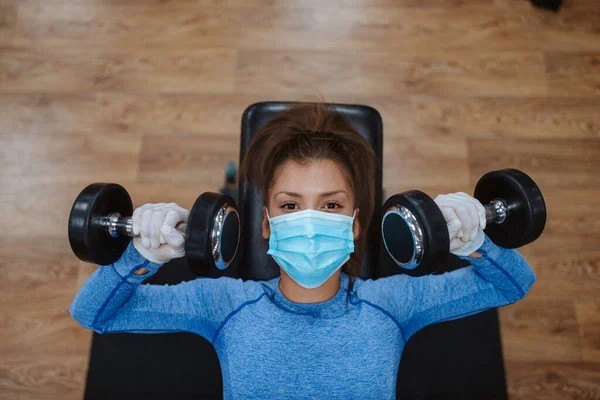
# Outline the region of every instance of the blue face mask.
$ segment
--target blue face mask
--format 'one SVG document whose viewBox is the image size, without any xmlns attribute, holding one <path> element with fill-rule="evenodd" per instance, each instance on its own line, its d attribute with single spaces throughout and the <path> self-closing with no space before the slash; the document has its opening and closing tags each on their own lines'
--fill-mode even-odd
<svg viewBox="0 0 600 400">
<path fill-rule="evenodd" d="M 268 254 L 272 256 L 280 267 L 297 283 L 301 286 L 308 289 L 319 287 L 337 271 L 347 261 L 354 250 L 353 223 L 356 211 L 352 217 L 308 209 L 271 218 L 267 215 L 271 229 Z"/>
</svg>

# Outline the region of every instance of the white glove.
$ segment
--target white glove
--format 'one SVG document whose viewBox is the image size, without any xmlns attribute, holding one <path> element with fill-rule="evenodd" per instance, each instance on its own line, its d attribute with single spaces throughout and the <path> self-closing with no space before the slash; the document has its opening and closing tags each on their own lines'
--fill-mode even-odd
<svg viewBox="0 0 600 400">
<path fill-rule="evenodd" d="M 175 229 L 176 225 L 182 222 L 186 222 L 190 212 L 174 203 L 160 203 L 158 204 L 146 204 L 136 209 L 133 214 L 132 219 L 133 224 L 132 228 L 135 236 L 133 242 L 135 249 L 145 258 L 154 263 L 163 264 L 175 258 L 179 258 L 185 256 L 184 243 L 184 238 L 180 232 Z"/>
<path fill-rule="evenodd" d="M 479 201 L 466 193 L 460 192 L 455 194 L 438 195 L 434 200 L 440 209 L 447 223 L 450 241 L 450 252 L 458 256 L 468 256 L 477 250 L 483 243 L 485 237 L 483 231 L 486 225 L 485 209 Z"/>
</svg>

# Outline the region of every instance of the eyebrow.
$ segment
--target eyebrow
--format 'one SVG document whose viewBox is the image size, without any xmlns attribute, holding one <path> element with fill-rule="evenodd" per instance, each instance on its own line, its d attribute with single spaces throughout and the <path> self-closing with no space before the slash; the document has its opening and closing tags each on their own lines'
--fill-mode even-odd
<svg viewBox="0 0 600 400">
<path fill-rule="evenodd" d="M 320 193 L 319 196 L 322 197 L 326 197 L 334 195 L 339 193 L 343 193 L 348 194 L 343 190 L 335 190 L 333 191 Z M 304 197 L 300 194 L 295 192 L 279 192 L 273 197 L 275 197 L 280 194 L 284 194 L 292 197 L 296 197 L 300 198 Z"/>
</svg>

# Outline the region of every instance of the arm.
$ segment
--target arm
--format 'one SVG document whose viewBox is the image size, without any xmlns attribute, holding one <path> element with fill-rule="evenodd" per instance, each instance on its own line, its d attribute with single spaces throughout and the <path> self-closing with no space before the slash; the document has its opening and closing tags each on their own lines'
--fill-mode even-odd
<svg viewBox="0 0 600 400">
<path fill-rule="evenodd" d="M 397 275 L 379 279 L 364 281 L 357 290 L 359 297 L 380 307 L 391 315 L 399 326 L 406 341 L 417 331 L 430 324 L 456 319 L 478 313 L 491 308 L 511 304 L 524 297 L 536 280 L 536 275 L 524 258 L 515 249 L 504 249 L 497 246 L 486 236 L 483 245 L 476 251 L 482 255 L 482 258 L 460 257 L 470 262 L 471 266 L 438 275 L 431 275 L 415 278 L 404 275 Z"/>
<path fill-rule="evenodd" d="M 196 333 L 211 341 L 216 331 L 229 314 L 247 299 L 243 280 L 224 277 L 218 279 L 202 278 L 174 285 L 141 285 L 142 281 L 155 273 L 161 265 L 149 261 L 142 257 L 131 243 L 121 258 L 114 265 L 101 267 L 93 273 L 77 294 L 70 308 L 70 313 L 82 326 L 100 333 L 121 332 L 155 333 L 162 332 L 185 331 Z M 150 272 L 141 276 L 133 273 L 140 268 L 147 268 Z"/>
</svg>

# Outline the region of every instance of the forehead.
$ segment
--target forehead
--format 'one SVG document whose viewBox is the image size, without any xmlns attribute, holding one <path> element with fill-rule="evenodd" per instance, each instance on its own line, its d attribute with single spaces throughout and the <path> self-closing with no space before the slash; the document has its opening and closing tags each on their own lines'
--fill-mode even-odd
<svg viewBox="0 0 600 400">
<path fill-rule="evenodd" d="M 333 189 L 342 189 L 349 192 L 351 188 L 345 173 L 339 164 L 331 160 L 317 160 L 311 161 L 304 165 L 300 164 L 295 161 L 289 160 L 276 169 L 272 183 L 272 188 L 275 189 L 287 190 L 302 193 L 321 192 Z"/>
</svg>

